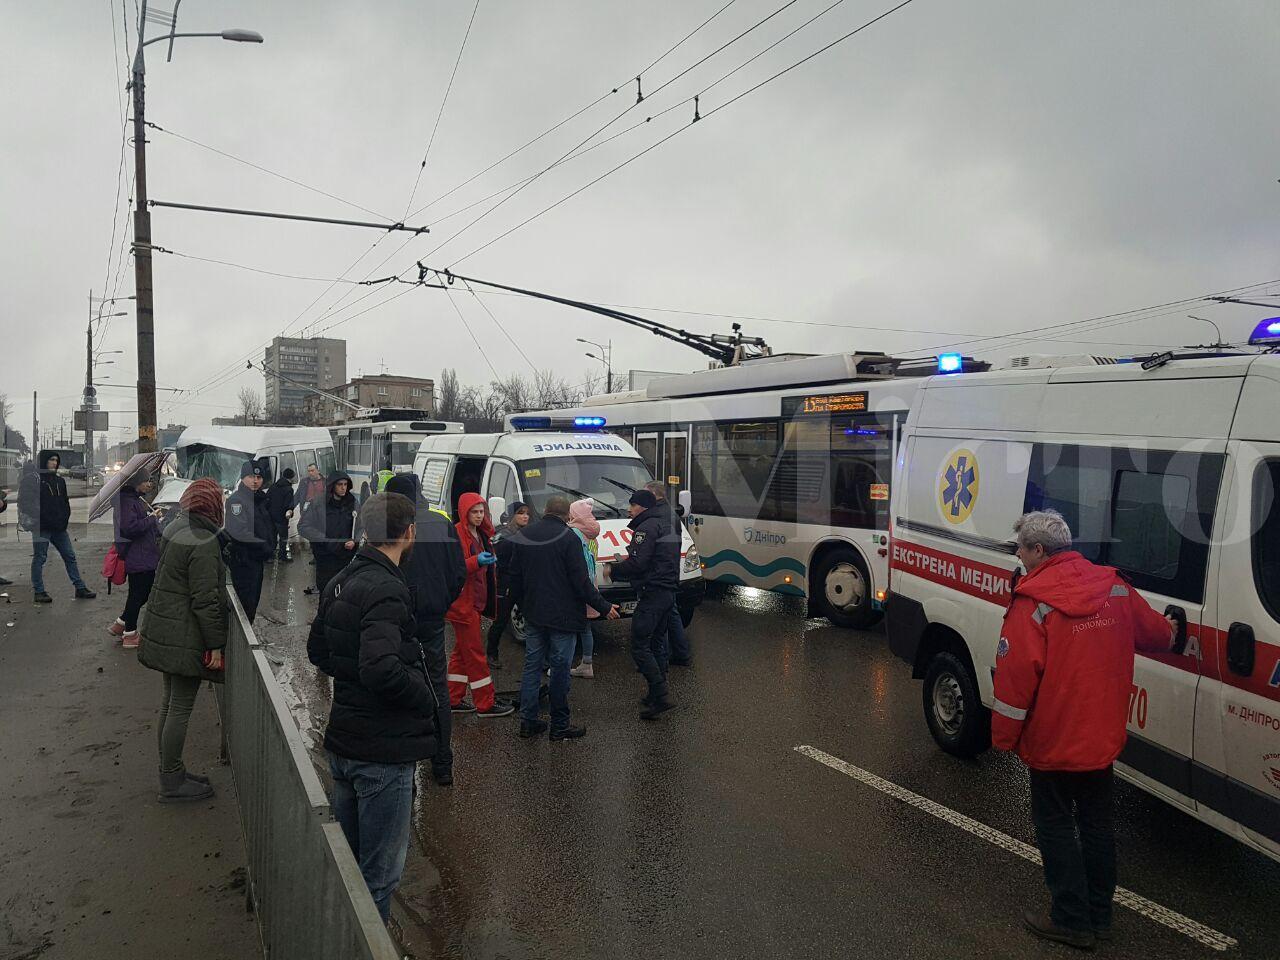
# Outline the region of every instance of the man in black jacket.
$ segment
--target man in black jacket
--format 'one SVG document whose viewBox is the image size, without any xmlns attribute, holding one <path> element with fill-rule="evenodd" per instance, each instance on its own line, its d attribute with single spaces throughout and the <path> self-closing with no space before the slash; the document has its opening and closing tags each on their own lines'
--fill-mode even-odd
<svg viewBox="0 0 1280 960">
<path fill-rule="evenodd" d="M 416 762 L 434 755 L 437 704 L 415 628 L 410 590 L 398 565 L 415 542 L 414 505 L 399 494 L 383 494 L 370 498 L 363 507 L 367 542 L 324 590 L 308 639 L 309 660 L 334 679 L 333 701 L 324 740 L 334 783 L 332 806 L 384 922 L 389 917 L 391 897 L 401 878 L 408 849 Z"/>
<path fill-rule="evenodd" d="M 667 620 L 666 641 L 667 660 L 670 665 L 686 667 L 693 665 L 691 649 L 677 603 L 673 604 Z M 654 494 L 659 509 L 669 511 L 667 519 L 674 533 L 682 536 L 681 509 L 671 504 L 666 498 L 666 487 L 661 481 L 655 480 L 645 484 L 645 489 Z"/>
<path fill-rule="evenodd" d="M 268 489 L 268 510 L 273 526 L 273 535 L 272 548 L 278 550 L 276 556 L 279 561 L 291 561 L 292 557 L 289 550 L 289 522 L 293 514 L 293 505 L 294 495 L 293 482 L 295 475 L 292 469 L 286 468 L 280 477 Z"/>
<path fill-rule="evenodd" d="M 234 589 L 249 622 L 253 623 L 261 595 L 265 564 L 272 554 L 275 529 L 269 513 L 267 492 L 261 490 L 268 470 L 261 461 L 250 460 L 242 464 L 240 484 L 227 500 L 224 530 L 230 540 L 228 565 Z"/>
<path fill-rule="evenodd" d="M 605 576 L 614 580 L 630 580 L 637 595 L 637 606 L 633 615 L 631 644 L 633 660 L 649 686 L 640 717 L 651 721 L 674 706 L 668 694 L 666 632 L 671 611 L 675 604 L 680 562 L 680 534 L 671 527 L 672 512 L 658 505 L 652 492 L 642 488 L 630 496 L 630 527 L 633 533 L 627 548 L 627 559 L 605 567 Z"/>
<path fill-rule="evenodd" d="M 93 599 L 97 595 L 84 582 L 80 573 L 74 548 L 68 530 L 71 509 L 65 481 L 58 474 L 60 459 L 57 453 L 41 450 L 37 457 L 37 469 L 25 472 L 20 483 L 19 508 L 23 527 L 31 531 L 33 548 L 31 575 L 35 603 L 51 603 L 52 599 L 45 589 L 42 570 L 51 544 L 61 556 L 78 599 Z"/>
<path fill-rule="evenodd" d="M 548 727 L 537 717 L 542 671 L 550 665 L 550 740 L 578 739 L 586 734 L 585 726 L 570 726 L 571 713 L 568 701 L 570 662 L 578 635 L 587 628 L 586 605 L 612 620 L 619 617 L 618 608 L 600 595 L 589 575 L 580 540 L 567 525 L 570 503 L 564 496 L 549 497 L 542 519 L 514 535 L 510 567 L 510 588 L 514 603 L 519 606 L 526 621 L 524 665 L 521 688 L 521 738 L 535 737 Z"/>
<path fill-rule="evenodd" d="M 7 490 L 4 488 L 0 488 L 0 513 L 7 511 Z M 12 581 L 0 575 L 0 587 L 12 585 Z"/>
<path fill-rule="evenodd" d="M 429 678 L 437 696 L 436 730 L 437 748 L 432 763 L 432 775 L 438 785 L 452 785 L 451 716 L 448 688 L 444 614 L 462 591 L 466 578 L 466 568 L 456 530 L 446 517 L 432 509 L 420 494 L 420 485 L 416 474 L 400 474 L 386 482 L 386 492 L 404 495 L 416 505 L 416 538 L 412 550 L 406 554 L 402 569 L 410 588 L 416 622 L 416 636 L 424 650 Z"/>
</svg>

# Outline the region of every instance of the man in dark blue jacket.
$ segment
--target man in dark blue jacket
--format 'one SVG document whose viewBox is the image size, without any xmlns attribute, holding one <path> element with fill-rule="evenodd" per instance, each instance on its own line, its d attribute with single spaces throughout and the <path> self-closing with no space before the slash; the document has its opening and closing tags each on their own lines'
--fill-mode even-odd
<svg viewBox="0 0 1280 960">
<path fill-rule="evenodd" d="M 73 544 L 68 531 L 71 509 L 65 481 L 58 475 L 59 454 L 41 450 L 37 457 L 37 469 L 25 472 L 20 482 L 19 509 L 22 526 L 31 531 L 33 547 L 31 577 L 35 603 L 51 603 L 52 599 L 45 589 L 42 570 L 51 544 L 61 556 L 78 599 L 93 599 L 97 595 L 85 583 L 81 577 Z"/>
<path fill-rule="evenodd" d="M 436 698 L 427 673 L 422 647 L 416 638 L 411 595 L 399 566 L 415 539 L 415 506 L 397 493 L 372 496 L 363 507 L 367 542 L 325 588 L 308 639 L 309 660 L 334 679 L 333 701 L 324 740 L 334 784 L 332 806 L 384 922 L 389 917 L 391 897 L 402 876 L 409 842 L 416 763 L 435 754 Z"/>
<path fill-rule="evenodd" d="M 631 644 L 633 660 L 649 686 L 640 717 L 649 720 L 655 719 L 676 704 L 670 699 L 667 683 L 667 626 L 675 603 L 679 577 L 681 535 L 672 529 L 670 509 L 660 506 L 652 492 L 643 488 L 630 495 L 630 506 L 632 538 L 627 548 L 627 559 L 605 567 L 605 576 L 614 580 L 629 580 L 637 595 L 637 605 L 633 615 Z"/>
<path fill-rule="evenodd" d="M 249 460 L 242 465 L 240 484 L 228 499 L 226 506 L 225 531 L 230 541 L 228 566 L 233 586 L 249 622 L 253 623 L 260 600 L 266 560 L 272 556 L 276 530 L 269 514 L 268 495 L 262 488 L 268 473 L 265 463 L 259 460 Z"/>
<path fill-rule="evenodd" d="M 416 621 L 416 636 L 423 648 L 429 677 L 437 696 L 436 728 L 437 748 L 432 761 L 432 776 L 438 785 L 452 786 L 451 715 L 448 687 L 444 615 L 462 591 L 466 578 L 466 568 L 455 528 L 445 516 L 433 510 L 420 494 L 420 484 L 415 474 L 399 474 L 387 481 L 385 491 L 403 495 L 416 505 L 416 538 L 412 550 L 406 554 L 402 569 L 410 589 Z"/>
<path fill-rule="evenodd" d="M 548 725 L 537 718 L 542 671 L 550 665 L 550 739 L 555 741 L 585 737 L 586 726 L 571 726 L 569 701 L 570 664 L 578 635 L 587 628 L 586 607 L 590 606 L 611 620 L 619 617 L 618 608 L 600 595 L 589 575 L 580 540 L 567 525 L 570 503 L 564 496 L 549 497 L 542 518 L 514 535 L 510 566 L 510 586 L 513 603 L 519 607 L 526 621 L 524 666 L 521 686 L 520 737 L 531 738 L 546 730 Z"/>
</svg>

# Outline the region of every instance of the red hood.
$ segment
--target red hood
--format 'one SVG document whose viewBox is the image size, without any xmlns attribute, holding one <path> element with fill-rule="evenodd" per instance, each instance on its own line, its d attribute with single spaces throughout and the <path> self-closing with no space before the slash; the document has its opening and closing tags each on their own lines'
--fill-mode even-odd
<svg viewBox="0 0 1280 960">
<path fill-rule="evenodd" d="M 1068 617 L 1087 617 L 1097 612 L 1109 598 L 1117 577 L 1114 568 L 1094 564 L 1072 550 L 1051 557 L 1040 566 L 1020 579 L 1013 594 L 1027 596 L 1038 603 L 1042 601 Z"/>
<path fill-rule="evenodd" d="M 472 492 L 462 493 L 459 499 L 458 513 L 459 517 L 457 525 L 460 533 L 465 532 L 467 525 L 467 514 L 477 504 L 485 506 L 485 516 L 479 530 L 486 536 L 492 538 L 495 534 L 495 529 L 491 520 L 486 502 L 480 494 Z"/>
</svg>

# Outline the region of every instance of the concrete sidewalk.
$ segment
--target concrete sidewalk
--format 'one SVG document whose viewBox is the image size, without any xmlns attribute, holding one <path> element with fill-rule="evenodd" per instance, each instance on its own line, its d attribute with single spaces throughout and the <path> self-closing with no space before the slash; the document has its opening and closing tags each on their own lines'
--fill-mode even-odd
<svg viewBox="0 0 1280 960">
<path fill-rule="evenodd" d="M 133 651 L 124 651 L 105 630 L 123 608 L 124 587 L 108 597 L 98 573 L 107 544 L 78 525 L 72 529 L 82 573 L 100 598 L 76 602 L 59 557 L 51 550 L 44 577 L 54 604 L 37 607 L 31 603 L 29 538 L 15 543 L 12 526 L 0 533 L 0 573 L 16 582 L 0 600 L 0 864 L 0 960 L 167 957 L 238 960 L 262 956 L 256 922 L 245 909 L 245 854 L 229 769 L 218 762 L 220 734 L 214 700 L 206 684 L 199 695 L 185 755 L 191 769 L 210 774 L 218 793 L 210 803 L 159 805 L 155 723 L 161 676 L 138 665 Z"/>
</svg>

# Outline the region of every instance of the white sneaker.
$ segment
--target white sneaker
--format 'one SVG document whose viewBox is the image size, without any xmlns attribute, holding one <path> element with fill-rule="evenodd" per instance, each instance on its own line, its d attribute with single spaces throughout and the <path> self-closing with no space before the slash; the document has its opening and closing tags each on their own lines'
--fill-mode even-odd
<svg viewBox="0 0 1280 960">
<path fill-rule="evenodd" d="M 584 662 L 575 667 L 571 668 L 570 673 L 571 677 L 594 679 L 593 664 Z"/>
</svg>

